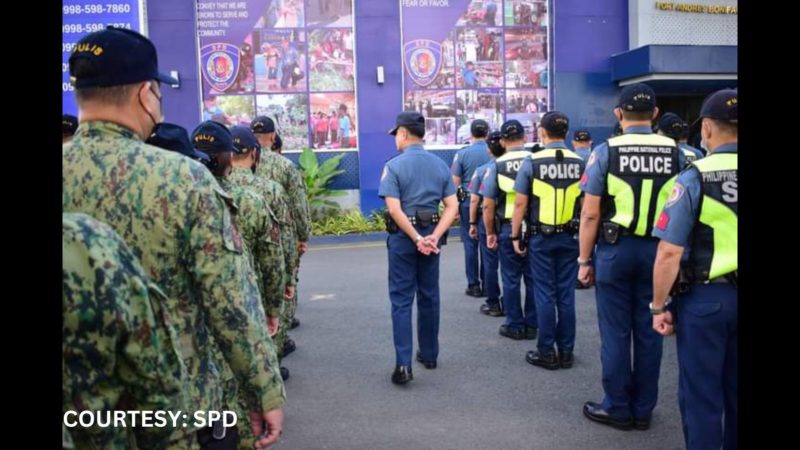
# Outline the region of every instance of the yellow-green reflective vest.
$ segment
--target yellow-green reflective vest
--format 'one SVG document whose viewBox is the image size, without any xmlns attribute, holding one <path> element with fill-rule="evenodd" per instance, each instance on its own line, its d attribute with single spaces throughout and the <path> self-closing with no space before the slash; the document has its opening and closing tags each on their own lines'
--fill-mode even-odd
<svg viewBox="0 0 800 450">
<path fill-rule="evenodd" d="M 533 179 L 529 207 L 531 224 L 541 224 L 554 226 L 565 225 L 575 218 L 578 211 L 577 207 L 577 200 L 581 194 L 579 185 L 581 177 L 585 169 L 584 161 L 579 155 L 565 148 L 550 148 L 538 152 L 532 155 L 533 169 Z"/>
<path fill-rule="evenodd" d="M 604 222 L 613 222 L 627 229 L 636 236 L 650 237 L 656 215 L 666 202 L 674 182 L 674 176 L 682 169 L 679 165 L 679 154 L 680 150 L 671 138 L 654 134 L 625 134 L 608 140 L 607 144 L 609 152 L 607 180 L 602 202 L 602 218 Z"/>
</svg>

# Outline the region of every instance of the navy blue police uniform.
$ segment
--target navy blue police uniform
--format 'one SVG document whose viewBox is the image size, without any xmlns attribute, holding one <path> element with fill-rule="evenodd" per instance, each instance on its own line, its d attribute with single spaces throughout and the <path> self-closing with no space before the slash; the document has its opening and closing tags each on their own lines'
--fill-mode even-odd
<svg viewBox="0 0 800 450">
<path fill-rule="evenodd" d="M 486 142 L 483 140 L 479 140 L 458 151 L 454 157 L 451 167 L 452 175 L 461 179 L 461 183 L 458 187 L 463 194 L 459 200 L 460 228 L 464 251 L 466 279 L 468 283 L 467 294 L 479 297 L 483 295 L 485 287 L 480 286 L 483 278 L 483 267 L 480 261 L 479 246 L 478 242 L 468 237 L 469 227 L 469 208 L 470 202 L 468 192 L 468 185 L 477 167 L 487 163 L 491 160 Z M 489 130 L 489 126 L 486 121 L 479 119 L 473 121 L 470 128 L 472 136 L 485 137 Z"/>
<path fill-rule="evenodd" d="M 682 151 L 687 162 L 692 162 L 703 157 L 703 153 L 687 144 L 678 143 L 685 131 L 687 125 L 685 123 L 679 116 L 673 113 L 668 112 L 663 114 L 657 125 L 659 132 L 666 136 L 671 138 L 676 141 L 680 150 Z"/>
<path fill-rule="evenodd" d="M 671 188 L 669 181 L 685 166 L 685 158 L 671 138 L 653 134 L 650 126 L 625 128 L 621 136 L 613 137 L 595 148 L 580 184 L 584 193 L 601 197 L 600 235 L 597 243 L 595 264 L 596 294 L 601 345 L 602 383 L 605 394 L 602 403 L 586 402 L 583 411 L 587 418 L 622 429 L 648 428 L 652 412 L 657 402 L 658 384 L 662 352 L 662 337 L 652 327 L 649 305 L 653 294 L 652 275 L 658 241 L 651 234 L 657 212 L 666 201 Z M 641 83 L 623 88 L 618 107 L 624 111 L 653 111 L 656 104 L 655 92 L 648 86 Z"/>
<path fill-rule="evenodd" d="M 496 203 L 495 217 L 495 228 L 498 232 L 498 246 L 502 280 L 503 299 L 503 307 L 506 317 L 505 323 L 500 327 L 499 334 L 516 340 L 525 339 L 536 339 L 538 324 L 537 313 L 533 290 L 534 282 L 531 267 L 528 261 L 529 253 L 524 256 L 517 255 L 513 248 L 511 219 L 513 214 L 515 195 L 514 182 L 524 159 L 530 158 L 531 153 L 522 146 L 510 148 L 489 167 L 484 176 L 481 193 L 486 198 L 494 199 Z M 524 135 L 524 129 L 518 120 L 509 120 L 502 125 L 501 130 L 503 139 L 521 139 Z M 521 302 L 521 281 L 525 282 L 525 301 L 524 308 Z"/>
<path fill-rule="evenodd" d="M 673 297 L 674 324 L 677 337 L 677 352 L 680 370 L 678 392 L 686 449 L 737 449 L 738 406 L 738 144 L 732 143 L 719 146 L 708 156 L 696 162 L 680 173 L 667 203 L 656 224 L 653 235 L 670 243 L 684 248 L 684 257 L 681 263 L 681 285 Z M 738 124 L 737 91 L 723 90 L 712 95 L 703 106 L 700 116 Z"/>
<path fill-rule="evenodd" d="M 526 360 L 536 366 L 552 369 L 572 367 L 576 330 L 575 295 L 575 280 L 577 276 L 579 251 L 576 237 L 579 221 L 579 200 L 582 194 L 579 185 L 585 166 L 581 157 L 568 149 L 563 141 L 556 141 L 545 145 L 543 149 L 524 161 L 515 181 L 514 191 L 527 197 L 528 228 L 530 236 L 529 249 L 529 261 L 534 278 L 534 288 L 539 332 L 536 351 L 527 352 Z M 550 111 L 542 117 L 540 127 L 555 135 L 566 135 L 569 124 L 567 116 L 557 111 Z"/>
<path fill-rule="evenodd" d="M 403 232 L 391 232 L 387 239 L 389 273 L 388 279 L 394 342 L 397 366 L 410 366 L 413 347 L 412 320 L 412 304 L 416 294 L 417 306 L 417 335 L 421 359 L 425 361 L 436 361 L 439 353 L 438 339 L 440 294 L 439 289 L 439 254 L 424 255 L 418 252 L 415 242 Z M 399 198 L 402 209 L 421 236 L 428 236 L 433 232 L 438 222 L 437 215 L 426 223 L 420 218 L 437 212 L 439 203 L 445 198 L 455 194 L 456 190 L 447 164 L 438 157 L 426 151 L 422 145 L 413 145 L 405 148 L 402 153 L 387 162 L 382 172 L 378 195 L 382 198 Z M 417 127 L 417 120 L 421 121 L 419 133 L 424 135 L 424 120 L 420 114 L 406 112 L 398 116 L 398 126 Z"/>
<path fill-rule="evenodd" d="M 478 167 L 473 174 L 468 185 L 469 193 L 480 196 L 477 218 L 478 238 L 483 270 L 482 282 L 487 299 L 485 303 L 480 308 L 481 313 L 493 316 L 502 316 L 501 294 L 498 275 L 499 263 L 498 249 L 488 249 L 486 238 L 486 230 L 482 215 L 483 196 L 480 192 L 485 173 L 495 163 L 492 158 L 490 161 Z M 499 146 L 500 132 L 496 131 L 489 134 L 487 138 L 487 144 L 490 149 L 494 146 Z"/>
<path fill-rule="evenodd" d="M 574 133 L 573 142 L 590 142 L 592 138 L 588 130 L 582 129 L 583 130 L 578 130 Z M 588 160 L 592 151 L 591 147 L 583 147 L 581 148 L 575 148 L 574 153 L 578 154 L 582 159 L 585 164 Z"/>
</svg>

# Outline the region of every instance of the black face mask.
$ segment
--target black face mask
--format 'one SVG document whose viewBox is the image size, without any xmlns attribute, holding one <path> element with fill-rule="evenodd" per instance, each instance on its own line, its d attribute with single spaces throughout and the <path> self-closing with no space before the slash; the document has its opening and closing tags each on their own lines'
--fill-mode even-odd
<svg viewBox="0 0 800 450">
<path fill-rule="evenodd" d="M 156 120 L 144 105 L 141 99 L 141 95 L 138 98 L 140 105 L 153 123 L 153 128 L 150 133 L 151 136 L 156 130 L 156 127 L 161 123 Z M 149 89 L 158 100 L 160 105 L 162 101 L 162 96 L 158 96 L 154 90 L 151 88 Z"/>
</svg>

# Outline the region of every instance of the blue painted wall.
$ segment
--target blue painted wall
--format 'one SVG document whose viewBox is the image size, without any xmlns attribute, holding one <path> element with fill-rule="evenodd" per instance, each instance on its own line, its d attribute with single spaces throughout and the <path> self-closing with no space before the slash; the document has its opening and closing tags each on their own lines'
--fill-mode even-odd
<svg viewBox="0 0 800 450">
<path fill-rule="evenodd" d="M 572 129 L 588 127 L 596 143 L 604 140 L 611 132 L 614 122 L 612 111 L 619 91 L 612 79 L 611 56 L 628 50 L 628 2 L 624 0 L 556 0 L 553 5 L 554 59 L 554 107 L 568 114 L 572 120 Z M 343 189 L 360 189 L 361 209 L 367 213 L 384 205 L 376 195 L 384 162 L 396 153 L 392 137 L 386 134 L 402 106 L 400 32 L 400 15 L 399 0 L 355 0 L 355 15 L 358 113 L 359 117 L 359 153 L 348 154 L 343 163 L 348 172 L 335 180 L 333 187 Z M 149 35 L 158 48 L 161 69 L 166 71 L 179 70 L 182 86 L 178 89 L 164 89 L 164 108 L 167 119 L 192 129 L 199 120 L 198 76 L 195 28 L 195 2 L 190 0 L 148 0 Z M 376 66 L 384 66 L 385 84 L 377 84 Z M 455 151 L 436 152 L 449 164 Z M 333 154 L 318 154 L 322 161 Z M 294 161 L 298 156 L 288 155 Z"/>
<path fill-rule="evenodd" d="M 183 126 L 191 132 L 199 123 L 200 115 L 200 104 L 198 86 L 198 74 L 195 17 L 196 2 L 190 0 L 147 0 L 148 35 L 157 48 L 160 69 L 167 73 L 172 70 L 178 70 L 180 78 L 180 87 L 175 89 L 162 85 L 164 114 L 167 121 Z"/>
</svg>

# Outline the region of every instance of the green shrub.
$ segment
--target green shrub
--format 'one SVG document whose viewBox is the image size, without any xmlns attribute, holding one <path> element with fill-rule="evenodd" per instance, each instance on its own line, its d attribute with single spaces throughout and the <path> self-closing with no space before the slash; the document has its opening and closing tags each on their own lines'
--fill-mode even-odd
<svg viewBox="0 0 800 450">
<path fill-rule="evenodd" d="M 343 190 L 335 190 L 326 188 L 333 178 L 343 173 L 345 170 L 338 169 L 339 165 L 345 154 L 341 153 L 320 164 L 314 151 L 309 148 L 305 148 L 299 159 L 299 165 L 304 177 L 307 189 L 307 197 L 311 213 L 312 220 L 318 220 L 332 215 L 340 210 L 340 206 L 328 198 L 348 195 Z"/>
<path fill-rule="evenodd" d="M 312 227 L 313 235 L 334 235 L 339 236 L 347 234 L 376 232 L 385 230 L 385 224 L 382 214 L 375 213 L 366 218 L 358 209 L 345 213 L 312 222 Z"/>
</svg>

